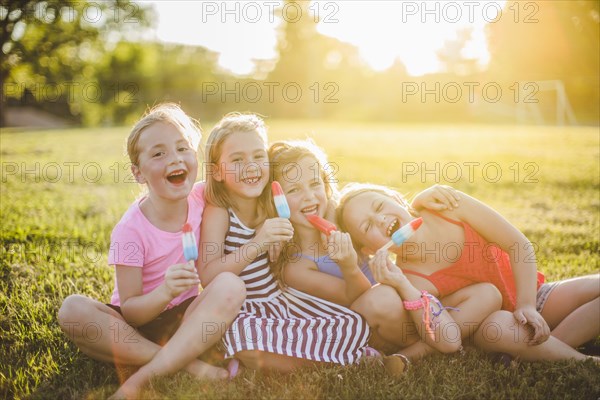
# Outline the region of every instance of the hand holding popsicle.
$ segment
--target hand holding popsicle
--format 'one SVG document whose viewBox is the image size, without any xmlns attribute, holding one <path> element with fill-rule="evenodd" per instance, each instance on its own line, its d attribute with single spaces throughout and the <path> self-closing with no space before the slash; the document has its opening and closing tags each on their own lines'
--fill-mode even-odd
<svg viewBox="0 0 600 400">
<path fill-rule="evenodd" d="M 399 246 L 406 240 L 411 237 L 414 233 L 421 225 L 423 221 L 421 216 L 402 227 L 392 234 L 392 240 L 383 246 L 380 250 L 387 250 L 394 245 Z"/>
<path fill-rule="evenodd" d="M 174 264 L 169 267 L 165 273 L 164 280 L 164 286 L 172 299 L 189 289 L 201 283 L 195 265 L 195 261 L 198 257 L 198 248 L 194 233 L 190 224 L 186 223 L 183 228 L 182 241 L 184 256 L 187 262 L 179 264 Z"/>
<path fill-rule="evenodd" d="M 272 190 L 274 201 L 275 206 L 279 217 L 289 219 L 291 215 L 290 209 L 282 189 L 281 185 L 276 181 L 272 181 Z"/>
<path fill-rule="evenodd" d="M 352 245 L 352 242 L 349 234 L 338 232 L 337 227 L 329 221 L 317 215 L 307 215 L 306 218 L 314 227 L 322 233 L 327 236 L 328 251 L 330 258 L 338 263 L 341 268 L 353 268 L 357 266 L 357 255 Z"/>
</svg>

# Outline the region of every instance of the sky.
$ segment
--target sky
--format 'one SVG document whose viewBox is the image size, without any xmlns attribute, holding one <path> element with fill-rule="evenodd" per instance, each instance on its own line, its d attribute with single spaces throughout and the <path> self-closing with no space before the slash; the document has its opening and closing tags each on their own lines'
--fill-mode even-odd
<svg viewBox="0 0 600 400">
<path fill-rule="evenodd" d="M 443 0 L 429 1 L 338 1 L 323 0 L 310 2 L 311 15 L 303 15 L 299 18 L 313 18 L 316 13 L 320 20 L 318 27 L 320 33 L 357 46 L 362 59 L 374 70 L 386 70 L 398 59 L 405 65 L 409 74 L 416 76 L 441 71 L 441 66 L 436 54 L 448 40 L 456 39 L 457 33 L 466 29 L 470 30 L 471 39 L 463 51 L 464 56 L 477 59 L 479 65 L 485 67 L 489 59 L 484 33 L 485 25 L 501 18 L 514 18 L 516 10 L 504 10 L 505 0 L 455 1 Z M 277 57 L 277 30 L 282 21 L 272 15 L 272 10 L 280 5 L 281 1 L 162 1 L 144 1 L 152 4 L 157 11 L 158 23 L 155 34 L 159 41 L 202 46 L 219 53 L 219 65 L 225 69 L 239 75 L 250 75 L 254 70 L 253 60 L 273 59 Z M 294 23 L 299 17 L 294 6 L 288 6 L 283 12 L 288 23 Z"/>
</svg>

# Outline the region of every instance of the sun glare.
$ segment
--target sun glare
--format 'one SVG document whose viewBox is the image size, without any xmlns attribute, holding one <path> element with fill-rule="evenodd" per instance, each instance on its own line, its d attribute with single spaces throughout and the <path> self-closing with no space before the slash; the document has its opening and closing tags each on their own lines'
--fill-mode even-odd
<svg viewBox="0 0 600 400">
<path fill-rule="evenodd" d="M 484 34 L 484 26 L 495 18 L 505 5 L 505 0 L 472 2 L 434 1 L 311 1 L 310 11 L 319 15 L 318 32 L 356 46 L 361 56 L 370 67 L 379 71 L 390 68 L 397 59 L 404 64 L 409 74 L 415 76 L 442 71 L 443 66 L 438 57 L 438 53 L 456 39 L 459 32 L 467 31 L 470 37 L 461 51 L 461 56 L 476 60 L 479 66 L 484 67 L 490 59 Z M 243 75 L 252 74 L 255 60 L 276 58 L 278 19 L 273 17 L 271 13 L 277 2 L 226 2 L 204 1 L 195 2 L 181 1 L 152 1 L 159 17 L 156 35 L 160 41 L 203 46 L 219 53 L 219 65 L 236 74 Z"/>
</svg>

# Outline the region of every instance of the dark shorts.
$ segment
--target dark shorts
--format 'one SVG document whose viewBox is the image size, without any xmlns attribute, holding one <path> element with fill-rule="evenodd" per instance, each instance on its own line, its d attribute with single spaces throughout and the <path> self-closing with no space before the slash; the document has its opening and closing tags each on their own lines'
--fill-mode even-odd
<svg viewBox="0 0 600 400">
<path fill-rule="evenodd" d="M 162 346 L 171 338 L 180 326 L 186 310 L 197 296 L 190 297 L 181 303 L 169 309 L 164 311 L 153 320 L 135 329 L 142 335 L 142 336 L 149 340 Z M 121 307 L 110 304 L 105 304 L 108 306 L 122 315 Z"/>
</svg>

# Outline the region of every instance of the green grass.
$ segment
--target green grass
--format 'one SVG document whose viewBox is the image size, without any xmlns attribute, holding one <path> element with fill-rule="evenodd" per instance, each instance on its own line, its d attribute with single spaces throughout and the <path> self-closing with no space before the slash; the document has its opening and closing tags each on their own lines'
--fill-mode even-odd
<svg viewBox="0 0 600 400">
<path fill-rule="evenodd" d="M 141 189 L 129 180 L 123 148 L 128 128 L 53 131 L 5 132 L 0 135 L 2 172 L 0 207 L 2 226 L 0 241 L 1 284 L 0 299 L 0 396 L 7 398 L 104 398 L 117 388 L 118 378 L 111 366 L 88 359 L 66 340 L 57 326 L 56 314 L 62 300 L 71 293 L 80 293 L 108 302 L 113 285 L 111 269 L 106 265 L 111 229 Z M 598 272 L 600 142 L 597 128 L 503 127 L 483 126 L 350 124 L 323 122 L 270 121 L 271 139 L 313 137 L 328 153 L 341 185 L 349 181 L 369 181 L 391 185 L 406 193 L 414 193 L 435 183 L 448 183 L 490 204 L 518 227 L 536 244 L 539 267 L 550 280 Z M 514 362 L 506 368 L 472 349 L 464 356 L 431 357 L 419 363 L 403 378 L 395 382 L 374 366 L 325 367 L 284 376 L 276 374 L 267 376 L 248 371 L 229 385 L 195 382 L 183 373 L 172 378 L 153 380 L 144 397 L 209 398 L 534 398 L 598 398 L 600 394 L 600 368 L 590 363 L 578 364 L 570 362 L 526 364 Z M 439 173 L 422 174 L 425 169 L 432 171 L 439 162 Z M 416 173 L 406 175 L 406 171 L 417 168 Z M 496 180 L 497 170 L 503 175 Z"/>
</svg>

